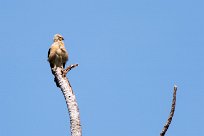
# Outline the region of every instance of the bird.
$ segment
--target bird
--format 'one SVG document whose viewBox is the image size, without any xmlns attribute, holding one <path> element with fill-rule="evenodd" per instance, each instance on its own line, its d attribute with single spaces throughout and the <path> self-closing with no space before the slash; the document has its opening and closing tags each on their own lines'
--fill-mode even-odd
<svg viewBox="0 0 204 136">
<path fill-rule="evenodd" d="M 59 34 L 55 34 L 54 37 L 53 41 L 54 41 L 52 45 L 50 47 L 48 51 L 48 60 L 50 64 L 51 69 L 53 74 L 57 67 L 64 68 L 65 68 L 65 65 L 68 60 L 68 53 L 65 47 L 63 40 L 64 40 L 63 36 Z"/>
<path fill-rule="evenodd" d="M 51 70 L 53 75 L 55 75 L 55 69 L 56 71 L 57 67 L 59 67 L 63 69 L 65 68 L 65 65 L 68 60 L 68 53 L 65 47 L 63 40 L 64 40 L 63 36 L 59 34 L 55 34 L 53 39 L 54 41 L 52 45 L 50 47 L 48 51 L 48 58 L 47 60 L 49 61 Z M 57 87 L 60 87 L 58 82 L 56 78 L 55 76 L 54 81 L 55 82 Z"/>
</svg>

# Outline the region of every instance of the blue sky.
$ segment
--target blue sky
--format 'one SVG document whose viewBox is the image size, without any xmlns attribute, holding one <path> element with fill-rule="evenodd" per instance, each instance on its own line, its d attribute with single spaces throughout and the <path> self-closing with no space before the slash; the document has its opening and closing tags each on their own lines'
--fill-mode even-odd
<svg viewBox="0 0 204 136">
<path fill-rule="evenodd" d="M 203 16 L 204 10 L 204 1 L 200 0 L 183 0 L 177 1 L 145 0 L 141 1 L 131 0 L 110 0 L 96 1 L 92 0 L 80 1 L 60 0 L 56 1 L 50 0 L 36 0 L 30 1 L 22 0 L 14 1 L 9 0 L 5 1 L 1 1 L 0 8 L 0 37 L 1 41 L 0 50 L 1 63 L 0 72 L 1 76 L 0 95 L 0 105 L 1 109 L 0 116 L 0 136 L 43 136 L 45 135 L 54 136 L 58 135 L 63 136 L 70 134 L 69 125 L 69 118 L 63 95 L 55 85 L 47 60 L 47 51 L 52 42 L 54 34 L 59 33 L 63 35 L 65 39 L 65 44 L 69 54 L 69 61 L 67 65 L 75 63 L 79 63 L 79 67 L 69 72 L 68 77 L 76 95 L 80 110 L 83 132 L 83 136 L 135 136 L 139 135 L 146 136 L 158 136 L 169 114 L 171 104 L 173 87 L 175 83 L 178 87 L 177 104 L 174 118 L 166 136 L 177 135 L 193 136 L 194 135 L 204 135 L 203 127 L 204 117 L 204 91 L 204 62 L 204 20 Z"/>
</svg>

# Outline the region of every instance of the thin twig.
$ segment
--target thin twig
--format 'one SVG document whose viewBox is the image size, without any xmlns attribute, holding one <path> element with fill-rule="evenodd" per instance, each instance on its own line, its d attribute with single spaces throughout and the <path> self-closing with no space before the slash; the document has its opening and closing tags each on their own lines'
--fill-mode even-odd
<svg viewBox="0 0 204 136">
<path fill-rule="evenodd" d="M 77 64 L 73 64 L 69 66 L 61 72 L 63 72 L 63 77 L 65 77 L 68 72 L 72 69 L 80 65 Z"/>
<path fill-rule="evenodd" d="M 176 98 L 177 86 L 175 85 L 174 87 L 173 98 L 172 102 L 171 111 L 167 121 L 163 128 L 162 133 L 161 131 L 160 136 L 164 136 L 168 129 L 171 123 L 172 119 L 174 115 L 176 103 Z"/>
</svg>

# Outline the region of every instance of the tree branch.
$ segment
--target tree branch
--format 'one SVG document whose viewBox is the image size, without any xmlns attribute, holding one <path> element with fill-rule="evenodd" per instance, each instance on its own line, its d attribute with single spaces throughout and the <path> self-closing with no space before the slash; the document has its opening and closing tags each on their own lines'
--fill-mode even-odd
<svg viewBox="0 0 204 136">
<path fill-rule="evenodd" d="M 81 136 L 82 134 L 81 126 L 80 121 L 80 117 L 78 105 L 76 99 L 76 98 L 73 91 L 68 79 L 66 76 L 67 73 L 73 68 L 79 65 L 77 64 L 73 64 L 75 65 L 71 65 L 64 70 L 58 66 L 54 73 L 57 85 L 59 85 L 60 88 L 64 96 L 67 106 L 70 118 L 70 122 L 71 136 Z"/>
<path fill-rule="evenodd" d="M 80 65 L 76 64 L 73 64 L 67 67 L 67 68 L 63 70 L 63 76 L 65 77 L 68 72 L 72 69 Z"/>
<path fill-rule="evenodd" d="M 164 136 L 168 129 L 171 123 L 172 119 L 174 115 L 176 103 L 176 98 L 177 86 L 175 85 L 174 87 L 173 98 L 172 102 L 171 111 L 167 121 L 163 128 L 162 133 L 161 131 L 160 136 Z"/>
</svg>

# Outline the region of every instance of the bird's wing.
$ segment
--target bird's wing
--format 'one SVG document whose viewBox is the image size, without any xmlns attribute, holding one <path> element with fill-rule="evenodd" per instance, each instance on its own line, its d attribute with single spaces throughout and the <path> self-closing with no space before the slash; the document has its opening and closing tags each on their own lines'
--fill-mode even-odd
<svg viewBox="0 0 204 136">
<path fill-rule="evenodd" d="M 53 43 L 49 49 L 48 52 L 48 60 L 50 64 L 50 67 L 53 68 L 55 63 L 56 51 L 58 48 L 59 50 L 59 45 L 55 43 Z"/>
<path fill-rule="evenodd" d="M 49 57 L 51 48 L 49 48 L 48 53 L 48 57 L 47 55 L 49 61 Z"/>
<path fill-rule="evenodd" d="M 55 58 L 56 50 L 59 49 L 59 45 L 55 43 L 54 44 L 53 43 L 49 49 L 48 54 L 48 61 L 51 61 Z"/>
</svg>

